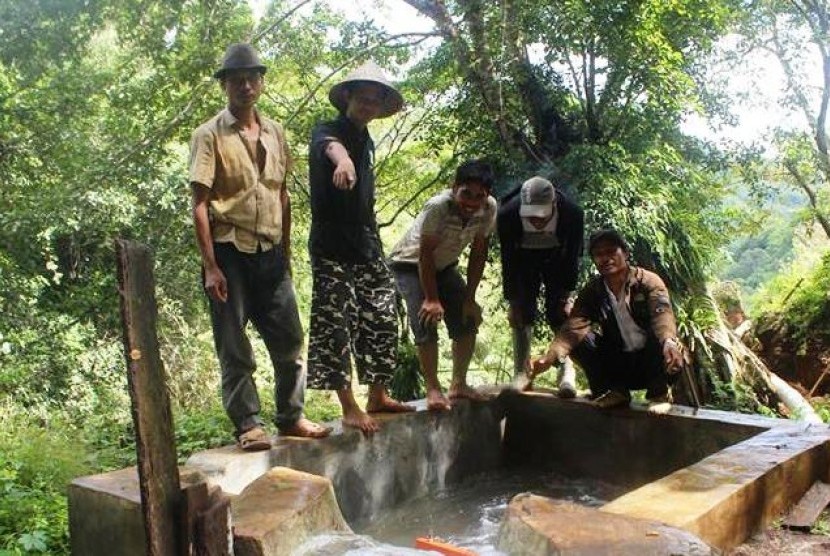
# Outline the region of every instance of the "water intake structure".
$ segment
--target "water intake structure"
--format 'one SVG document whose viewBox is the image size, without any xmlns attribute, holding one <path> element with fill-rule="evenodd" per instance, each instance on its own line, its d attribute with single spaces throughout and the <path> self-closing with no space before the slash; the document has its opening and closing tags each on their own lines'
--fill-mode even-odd
<svg viewBox="0 0 830 556">
<path fill-rule="evenodd" d="M 180 473 L 217 485 L 231 496 L 235 555 L 424 554 L 414 549 L 415 537 L 433 535 L 477 554 L 709 554 L 741 544 L 752 532 L 771 523 L 805 494 L 814 482 L 830 480 L 830 430 L 828 426 L 676 406 L 668 415 L 655 416 L 638 407 L 603 412 L 580 400 L 563 401 L 549 394 L 505 392 L 487 403 L 460 402 L 450 413 L 419 412 L 381 417 L 382 429 L 368 439 L 353 430 L 338 429 L 330 438 L 319 440 L 280 438 L 270 451 L 246 454 L 231 446 L 194 454 Z M 143 555 L 142 518 L 135 468 L 76 479 L 70 487 L 70 524 L 73 553 L 86 556 L 112 553 Z"/>
</svg>

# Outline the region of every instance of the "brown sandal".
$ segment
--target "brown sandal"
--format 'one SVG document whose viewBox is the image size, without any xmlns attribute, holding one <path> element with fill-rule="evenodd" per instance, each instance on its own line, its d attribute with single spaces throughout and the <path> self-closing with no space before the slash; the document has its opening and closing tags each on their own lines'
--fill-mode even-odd
<svg viewBox="0 0 830 556">
<path fill-rule="evenodd" d="M 266 450 L 271 449 L 271 441 L 264 429 L 258 426 L 241 433 L 238 438 L 238 445 L 243 451 L 250 452 Z"/>
</svg>

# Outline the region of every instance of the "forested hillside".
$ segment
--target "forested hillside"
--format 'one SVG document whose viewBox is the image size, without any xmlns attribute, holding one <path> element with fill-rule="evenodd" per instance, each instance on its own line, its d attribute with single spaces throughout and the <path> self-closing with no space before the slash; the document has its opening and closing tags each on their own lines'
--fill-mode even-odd
<svg viewBox="0 0 830 556">
<path fill-rule="evenodd" d="M 432 32 L 390 33 L 381 22 L 346 17 L 333 1 L 272 0 L 258 19 L 247 1 L 123 0 L 0 0 L 0 493 L 0 553 L 68 553 L 65 485 L 74 476 L 125 466 L 135 459 L 121 339 L 113 241 L 117 237 L 137 239 L 154 248 L 162 357 L 167 370 L 181 458 L 196 449 L 234 441 L 220 404 L 217 370 L 192 227 L 187 169 L 190 132 L 222 107 L 225 98 L 212 76 L 230 42 L 251 41 L 269 66 L 259 110 L 285 125 L 295 164 L 288 186 L 292 195 L 294 274 L 304 326 L 309 306 L 307 143 L 312 124 L 335 113 L 327 99 L 328 87 L 363 60 L 373 59 L 395 78 L 407 100 L 404 112 L 371 128 L 377 145 L 378 212 L 384 244 L 388 250 L 428 197 L 447 186 L 459 161 L 484 156 L 497 167 L 499 195 L 536 173 L 549 176 L 586 209 L 587 232 L 608 224 L 618 227 L 631 241 L 636 261 L 661 273 L 671 288 L 684 339 L 698 358 L 699 380 L 710 384 L 717 373 L 717 351 L 706 332 L 724 324 L 710 293 L 729 245 L 741 240 L 730 276 L 755 287 L 798 271 L 807 278 L 794 295 L 768 307 L 786 316 L 797 309 L 800 330 L 813 330 L 828 317 L 827 260 L 807 270 L 759 263 L 758 248 L 771 260 L 799 260 L 788 239 L 809 229 L 818 251 L 826 248 L 829 168 L 825 133 L 830 79 L 828 8 L 824 1 L 650 0 L 497 1 L 386 0 L 383 5 L 412 7 L 432 22 Z M 714 62 L 734 64 L 755 49 L 773 53 L 785 69 L 787 100 L 779 109 L 808 121 L 800 129 L 774 130 L 771 146 L 735 149 L 683 134 L 681 123 L 691 113 L 727 122 L 735 98 L 726 98 L 708 70 Z M 510 339 L 501 295 L 497 243 L 493 241 L 484 280 L 485 320 L 473 365 L 475 383 L 503 382 L 510 373 Z M 774 221 L 762 210 L 773 189 L 797 196 L 803 209 L 792 219 Z M 729 409 L 759 410 L 760 401 L 747 402 L 744 388 L 720 383 L 709 402 Z M 339 409 L 325 393 L 309 394 L 309 417 L 326 420 L 339 417 Z M 400 388 L 411 387 L 411 345 L 403 343 Z M 259 344 L 261 392 L 271 392 L 271 368 Z M 824 69 L 824 85 L 804 80 L 816 67 Z M 810 49 L 822 64 L 807 67 L 801 48 Z M 738 209 L 730 200 L 748 191 L 752 198 Z M 769 300 L 787 288 L 772 286 Z"/>
</svg>

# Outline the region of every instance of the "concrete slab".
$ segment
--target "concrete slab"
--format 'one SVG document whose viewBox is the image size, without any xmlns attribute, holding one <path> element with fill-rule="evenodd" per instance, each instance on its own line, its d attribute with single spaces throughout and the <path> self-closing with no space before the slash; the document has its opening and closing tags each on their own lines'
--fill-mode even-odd
<svg viewBox="0 0 830 556">
<path fill-rule="evenodd" d="M 662 521 L 694 533 L 710 544 L 724 550 L 739 545 L 755 531 L 777 519 L 801 498 L 816 480 L 826 480 L 830 469 L 830 429 L 825 425 L 808 425 L 786 422 L 781 425 L 727 448 L 696 463 L 633 491 L 602 507 L 602 511 Z"/>
<path fill-rule="evenodd" d="M 584 506 L 525 493 L 516 496 L 510 502 L 499 533 L 498 547 L 509 554 L 536 555 L 541 556 L 566 554 L 570 556 L 662 556 L 672 554 L 691 556 L 713 555 L 713 550 L 705 543 L 690 533 L 658 522 L 605 513 Z"/>
</svg>

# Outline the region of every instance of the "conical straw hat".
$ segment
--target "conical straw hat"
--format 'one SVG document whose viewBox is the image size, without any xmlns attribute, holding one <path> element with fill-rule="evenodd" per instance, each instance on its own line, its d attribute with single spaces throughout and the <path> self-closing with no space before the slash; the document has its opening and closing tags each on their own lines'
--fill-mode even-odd
<svg viewBox="0 0 830 556">
<path fill-rule="evenodd" d="M 346 93 L 350 83 L 359 82 L 367 82 L 381 85 L 386 91 L 383 108 L 378 117 L 382 118 L 390 116 L 400 111 L 403 105 L 403 98 L 401 94 L 388 80 L 379 66 L 371 61 L 367 61 L 347 75 L 343 80 L 332 87 L 329 92 L 329 101 L 341 112 L 345 112 L 347 105 Z"/>
</svg>

